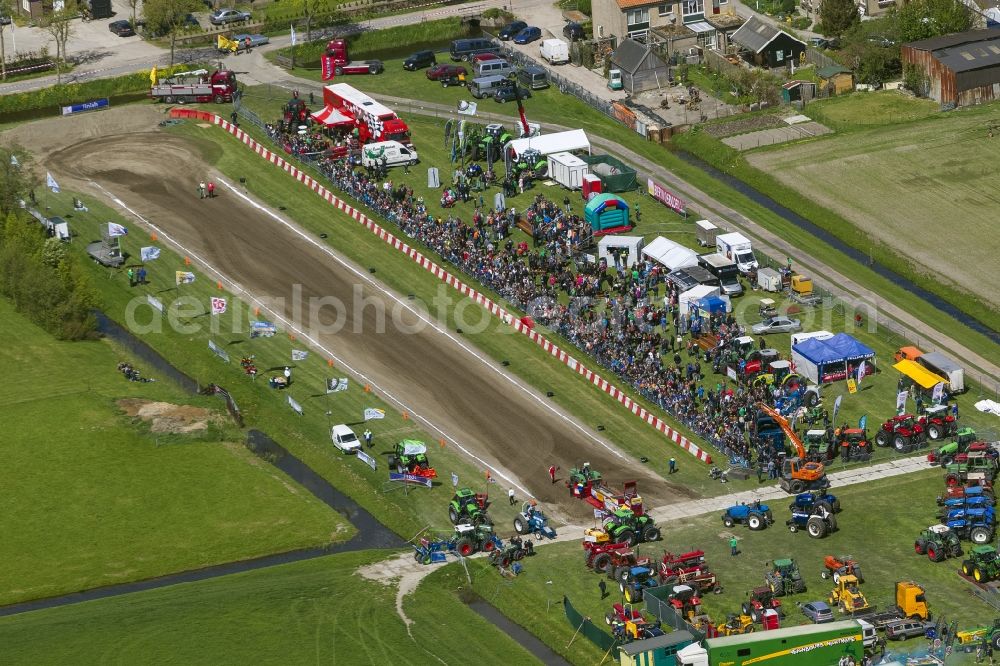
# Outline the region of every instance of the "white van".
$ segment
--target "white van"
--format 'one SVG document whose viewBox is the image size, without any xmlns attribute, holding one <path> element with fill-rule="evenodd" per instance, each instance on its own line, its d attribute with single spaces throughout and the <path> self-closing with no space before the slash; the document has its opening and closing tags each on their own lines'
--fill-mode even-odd
<svg viewBox="0 0 1000 666">
<path fill-rule="evenodd" d="M 540 54 L 541 58 L 547 61 L 552 65 L 565 64 L 570 61 L 569 54 L 569 46 L 565 41 L 558 39 L 546 39 L 541 42 L 540 49 Z"/>
<path fill-rule="evenodd" d="M 387 168 L 407 164 L 412 165 L 417 163 L 419 158 L 417 152 L 397 141 L 387 141 L 367 144 L 362 147 L 362 165 L 366 167 L 378 166 L 384 161 Z"/>
<path fill-rule="evenodd" d="M 507 77 L 513 75 L 515 72 L 514 68 L 505 60 L 501 59 L 493 59 L 491 60 L 484 60 L 476 63 L 474 74 L 476 78 L 483 77 L 496 76 Z"/>
</svg>

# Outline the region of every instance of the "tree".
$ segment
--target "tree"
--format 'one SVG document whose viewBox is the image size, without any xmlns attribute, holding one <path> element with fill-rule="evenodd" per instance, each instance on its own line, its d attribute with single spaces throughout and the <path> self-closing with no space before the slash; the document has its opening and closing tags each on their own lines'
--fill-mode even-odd
<svg viewBox="0 0 1000 666">
<path fill-rule="evenodd" d="M 63 6 L 59 9 L 52 12 L 44 21 L 43 26 L 56 42 L 56 61 L 57 85 L 61 83 L 61 73 L 62 65 L 66 59 L 66 46 L 73 33 L 73 25 L 72 20 L 78 16 L 80 11 L 76 0 L 64 0 Z"/>
<path fill-rule="evenodd" d="M 820 20 L 819 29 L 825 36 L 840 36 L 860 21 L 858 10 L 854 0 L 822 0 L 820 8 Z"/>
<path fill-rule="evenodd" d="M 6 81 L 5 41 L 4 38 L 4 32 L 5 26 L 0 23 L 0 78 Z M 11 0 L 0 0 L 0 16 L 4 16 L 11 17 L 13 12 Z"/>
<path fill-rule="evenodd" d="M 128 5 L 131 11 L 131 23 L 134 30 L 136 26 L 137 9 L 140 0 L 128 0 Z"/>
<path fill-rule="evenodd" d="M 170 67 L 174 65 L 176 37 L 185 25 L 187 14 L 200 11 L 201 4 L 199 0 L 144 0 L 142 10 L 143 16 L 147 24 L 147 28 L 157 35 L 168 35 L 170 39 Z"/>
<path fill-rule="evenodd" d="M 0 217 L 5 216 L 20 209 L 20 201 L 30 199 L 30 193 L 37 184 L 31 162 L 30 155 L 18 146 L 10 147 L 0 147 Z"/>
<path fill-rule="evenodd" d="M 306 43 L 311 42 L 311 31 L 313 20 L 320 9 L 326 4 L 326 0 L 301 0 L 301 5 L 306 31 Z"/>
<path fill-rule="evenodd" d="M 895 11 L 900 40 L 904 43 L 951 33 L 960 32 L 970 29 L 972 25 L 972 16 L 968 7 L 956 0 L 913 0 Z"/>
</svg>

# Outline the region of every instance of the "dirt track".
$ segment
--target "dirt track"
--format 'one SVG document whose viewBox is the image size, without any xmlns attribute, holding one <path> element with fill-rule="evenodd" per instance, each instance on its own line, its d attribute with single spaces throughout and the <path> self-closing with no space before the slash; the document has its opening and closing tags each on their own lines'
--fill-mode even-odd
<svg viewBox="0 0 1000 666">
<path fill-rule="evenodd" d="M 428 327 L 417 333 L 403 334 L 390 325 L 382 334 L 375 334 L 375 309 L 365 306 L 356 323 L 352 306 L 347 306 L 342 332 L 315 336 L 351 362 L 478 455 L 510 473 L 542 501 L 558 504 L 565 514 L 579 518 L 590 512 L 589 506 L 569 499 L 563 485 L 550 485 L 544 470 L 553 462 L 565 470 L 586 460 L 610 479 L 638 478 L 643 493 L 655 506 L 691 496 L 689 492 L 643 470 L 639 463 L 618 457 L 576 429 L 527 392 L 516 388 L 489 366 L 442 333 Z M 96 181 L 251 293 L 260 296 L 286 298 L 285 316 L 291 317 L 292 285 L 301 285 L 302 298 L 332 296 L 349 304 L 360 280 L 329 257 L 250 204 L 229 193 L 204 203 L 196 197 L 191 175 L 209 172 L 196 147 L 185 139 L 155 130 L 155 120 L 163 116 L 143 118 L 146 131 L 98 137 L 89 126 L 78 143 L 67 137 L 65 125 L 60 143 L 70 147 L 54 150 L 44 161 L 45 167 L 69 182 Z M 29 141 L 20 140 L 45 154 L 51 134 L 38 127 Z M 365 302 L 380 301 L 390 313 L 392 300 L 363 284 Z M 326 309 L 323 322 L 328 324 L 334 313 Z"/>
</svg>

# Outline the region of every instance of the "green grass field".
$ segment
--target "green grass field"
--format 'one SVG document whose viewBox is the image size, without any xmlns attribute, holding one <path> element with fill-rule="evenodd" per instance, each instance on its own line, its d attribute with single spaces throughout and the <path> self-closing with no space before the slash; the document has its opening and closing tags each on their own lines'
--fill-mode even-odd
<svg viewBox="0 0 1000 666">
<path fill-rule="evenodd" d="M 867 236 L 907 256 L 915 272 L 950 283 L 980 296 L 983 306 L 995 310 L 1000 303 L 1000 295 L 983 282 L 983 269 L 995 263 L 994 233 L 990 221 L 1000 210 L 1000 197 L 996 196 L 991 167 L 1000 137 L 990 138 L 988 128 L 1000 122 L 1000 108 L 994 107 L 989 111 L 957 112 L 920 121 L 830 136 L 788 147 L 747 155 L 748 162 L 849 220 Z M 843 117 L 840 106 L 822 107 L 821 116 Z M 947 227 L 947 240 L 941 238 L 942 223 Z M 877 118 L 879 110 L 870 109 Z"/>
<path fill-rule="evenodd" d="M 0 370 L 10 379 L 0 391 L 0 410 L 4 412 L 3 465 L 0 476 L 7 503 L 0 520 L 0 557 L 6 564 L 0 572 L 0 604 L 45 597 L 342 540 L 354 534 L 354 528 L 298 485 L 247 451 L 217 399 L 186 395 L 167 380 L 141 384 L 126 381 L 116 369 L 117 361 L 128 358 L 142 370 L 142 364 L 105 341 L 59 343 L 20 316 L 6 300 L 0 300 L 0 315 L 9 339 L 18 341 L 0 348 Z M 210 408 L 221 421 L 203 433 L 176 435 L 151 433 L 148 425 L 131 423 L 115 402 L 125 397 Z"/>
<path fill-rule="evenodd" d="M 894 585 L 896 580 L 912 580 L 924 586 L 933 616 L 957 622 L 961 630 L 989 624 L 996 611 L 968 594 L 969 585 L 956 574 L 961 561 L 953 560 L 935 564 L 913 552 L 913 539 L 922 529 L 935 522 L 935 495 L 941 489 L 940 473 L 935 471 L 894 478 L 891 484 L 866 484 L 833 490 L 842 501 L 843 510 L 838 516 L 839 531 L 822 540 L 812 539 L 802 532 L 791 534 L 783 523 L 790 515 L 785 501 L 770 504 L 776 523 L 762 532 L 752 532 L 739 525 L 730 532 L 723 526 L 718 514 L 713 513 L 664 526 L 663 542 L 640 546 L 640 552 L 657 559 L 667 550 L 676 554 L 696 549 L 705 550 L 706 561 L 725 589 L 723 593 L 702 596 L 704 610 L 717 622 L 725 620 L 727 613 L 738 612 L 750 589 L 763 584 L 766 564 L 776 558 L 795 557 L 807 585 L 807 592 L 781 599 L 787 614 L 782 627 L 806 623 L 806 618 L 797 609 L 795 603 L 826 599 L 834 584 L 821 578 L 824 556 L 851 554 L 860 560 L 865 578 L 861 589 L 871 604 L 882 610 L 894 605 Z M 559 602 L 565 594 L 579 611 L 601 625 L 612 604 L 622 601 L 617 585 L 608 580 L 609 597 L 601 602 L 598 586 L 600 576 L 584 568 L 581 544 L 575 541 L 544 547 L 524 563 L 525 572 L 509 585 L 498 584 L 486 565 L 476 561 L 475 588 L 478 593 L 576 663 L 595 663 L 591 658 L 573 659 L 574 649 L 566 649 L 576 629 L 568 623 Z M 732 532 L 740 539 L 740 555 L 731 557 L 727 540 Z M 890 646 L 917 649 L 927 645 L 921 638 Z"/>
<path fill-rule="evenodd" d="M 808 106 L 807 115 L 824 124 L 841 132 L 860 129 L 878 125 L 882 126 L 899 124 L 931 117 L 940 113 L 940 106 L 929 99 L 919 99 L 893 91 L 879 91 L 879 92 L 842 95 L 812 102 Z"/>
<path fill-rule="evenodd" d="M 386 556 L 372 551 L 338 555 L 210 580 L 0 619 L 0 634 L 5 664 L 24 666 L 73 663 L 241 664 L 272 664 L 339 663 L 350 664 L 468 664 L 467 655 L 475 653 L 482 663 L 528 664 L 537 663 L 520 645 L 470 610 L 453 593 L 454 588 L 440 584 L 424 587 L 406 602 L 406 612 L 413 621 L 411 640 L 394 607 L 395 589 L 362 578 L 354 570 Z"/>
</svg>

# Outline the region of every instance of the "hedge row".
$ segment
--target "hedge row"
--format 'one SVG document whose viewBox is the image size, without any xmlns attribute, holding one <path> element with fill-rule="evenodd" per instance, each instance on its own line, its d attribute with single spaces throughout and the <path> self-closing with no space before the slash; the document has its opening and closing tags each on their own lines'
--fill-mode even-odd
<svg viewBox="0 0 1000 666">
<path fill-rule="evenodd" d="M 347 37 L 351 59 L 363 59 L 377 56 L 388 50 L 394 50 L 411 45 L 421 45 L 434 42 L 443 42 L 465 36 L 467 31 L 458 17 L 426 22 L 415 25 L 399 26 L 376 31 L 368 31 Z M 302 63 L 318 62 L 327 44 L 323 39 L 312 42 L 295 47 L 295 57 L 297 62 Z M 281 56 L 291 57 L 292 53 L 291 46 L 279 50 Z"/>
</svg>

